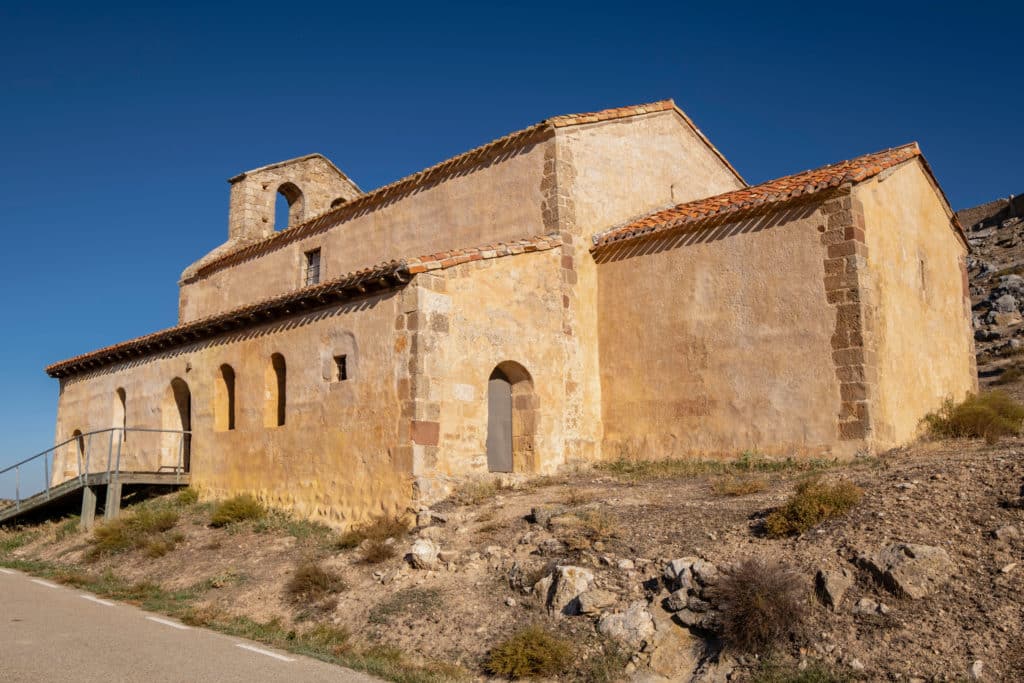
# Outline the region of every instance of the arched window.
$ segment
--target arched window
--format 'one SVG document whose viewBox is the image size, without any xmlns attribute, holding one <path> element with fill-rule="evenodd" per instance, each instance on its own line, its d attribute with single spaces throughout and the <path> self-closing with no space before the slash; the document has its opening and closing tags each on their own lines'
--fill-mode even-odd
<svg viewBox="0 0 1024 683">
<path fill-rule="evenodd" d="M 184 471 L 190 471 L 191 445 L 191 434 L 182 434 L 191 431 L 192 401 L 190 388 L 184 380 L 176 377 L 172 380 L 165 393 L 161 407 L 162 427 L 166 431 L 163 435 L 163 445 L 161 459 L 158 468 L 166 466 L 183 467 Z"/>
<path fill-rule="evenodd" d="M 343 205 L 347 202 L 347 199 L 343 197 L 335 198 L 331 203 L 330 208 L 334 209 Z"/>
<path fill-rule="evenodd" d="M 275 229 L 280 230 L 300 222 L 304 216 L 304 197 L 302 192 L 294 183 L 286 182 L 279 187 L 275 206 Z"/>
<path fill-rule="evenodd" d="M 216 379 L 214 391 L 214 419 L 216 431 L 227 431 L 235 429 L 235 373 L 231 365 L 223 364 L 219 370 L 219 375 Z"/>
<path fill-rule="evenodd" d="M 77 463 L 75 471 L 84 471 L 87 465 L 86 460 L 86 445 L 84 436 L 81 430 L 75 430 L 72 435 L 74 441 L 74 456 Z M 65 479 L 69 473 L 65 472 Z"/>
<path fill-rule="evenodd" d="M 265 427 L 273 427 L 284 426 L 286 419 L 287 390 L 286 383 L 286 365 L 284 357 L 279 353 L 274 353 L 271 357 L 265 373 L 265 392 L 264 423 Z"/>
<path fill-rule="evenodd" d="M 115 393 L 113 404 L 113 413 L 111 426 L 116 429 L 121 429 L 120 436 L 123 443 L 126 439 L 127 435 L 125 430 L 127 425 L 126 412 L 126 390 L 123 388 L 118 388 Z"/>
</svg>

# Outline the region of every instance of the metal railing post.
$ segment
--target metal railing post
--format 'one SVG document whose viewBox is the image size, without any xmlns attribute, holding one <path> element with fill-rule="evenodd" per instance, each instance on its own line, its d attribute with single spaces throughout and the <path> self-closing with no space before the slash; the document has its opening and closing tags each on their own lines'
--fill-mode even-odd
<svg viewBox="0 0 1024 683">
<path fill-rule="evenodd" d="M 108 455 L 106 471 L 109 479 L 109 474 L 111 470 L 113 451 L 113 442 L 114 436 L 113 431 L 111 431 L 109 440 L 108 449 Z"/>
<path fill-rule="evenodd" d="M 121 454 L 123 439 L 119 437 L 117 450 L 116 461 L 116 472 L 119 473 L 120 471 L 120 466 Z"/>
<path fill-rule="evenodd" d="M 23 460 L 0 469 L 0 478 L 13 471 L 15 479 L 15 490 L 14 509 L 19 512 L 27 509 L 21 502 L 30 500 L 32 507 L 39 501 L 51 501 L 57 491 L 64 493 L 75 490 L 63 485 L 75 482 L 76 477 L 72 476 L 67 480 L 54 485 L 53 480 L 56 473 L 57 457 L 63 448 L 71 447 L 75 448 L 78 471 L 78 484 L 83 487 L 88 485 L 92 467 L 93 437 L 106 432 L 110 432 L 106 470 L 106 484 L 119 484 L 122 458 L 128 456 L 125 446 L 128 431 L 160 435 L 175 434 L 179 436 L 177 462 L 172 464 L 175 474 L 174 482 L 180 484 L 186 471 L 185 463 L 190 442 L 191 432 L 184 430 L 113 427 L 77 434 L 71 438 Z M 30 463 L 42 460 L 44 484 L 41 490 L 32 485 L 30 494 L 23 498 L 21 494 L 21 471 L 23 467 L 34 468 Z M 165 473 L 161 448 L 155 474 Z M 113 440 L 115 431 L 118 435 L 117 449 L 115 453 Z M 141 463 L 134 463 L 132 467 L 139 467 Z M 98 469 L 97 474 L 104 473 Z"/>
<path fill-rule="evenodd" d="M 81 479 L 83 486 L 88 476 L 89 460 L 89 456 L 91 449 L 91 443 L 93 434 L 91 431 L 86 439 L 84 459 L 84 469 L 80 471 Z"/>
<path fill-rule="evenodd" d="M 179 450 L 178 461 L 176 467 L 176 473 L 179 478 L 183 470 L 184 462 L 184 452 L 186 435 L 183 431 L 179 436 Z"/>
</svg>

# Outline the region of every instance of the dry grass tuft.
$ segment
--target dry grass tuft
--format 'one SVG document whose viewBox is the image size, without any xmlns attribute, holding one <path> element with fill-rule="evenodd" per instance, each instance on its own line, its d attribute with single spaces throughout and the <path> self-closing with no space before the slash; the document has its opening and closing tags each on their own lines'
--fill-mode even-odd
<svg viewBox="0 0 1024 683">
<path fill-rule="evenodd" d="M 356 527 L 345 532 L 339 539 L 336 545 L 337 549 L 350 549 L 358 547 L 365 541 L 377 541 L 382 543 L 389 538 L 399 539 L 409 532 L 409 522 L 399 517 L 383 516 L 375 519 L 367 524 Z"/>
<path fill-rule="evenodd" d="M 368 621 L 372 624 L 387 624 L 398 618 L 414 615 L 420 617 L 434 615 L 441 611 L 444 606 L 444 597 L 438 589 L 409 588 L 397 591 L 388 598 L 375 605 L 369 612 Z"/>
<path fill-rule="evenodd" d="M 994 385 L 1006 385 L 1019 381 L 1024 375 L 1024 371 L 1022 371 L 1020 367 L 1013 366 L 1004 370 L 992 383 Z"/>
<path fill-rule="evenodd" d="M 772 651 L 800 628 L 805 611 L 807 592 L 801 575 L 786 565 L 757 558 L 746 558 L 724 572 L 718 582 L 710 592 L 711 599 L 720 613 L 721 635 L 727 647 L 743 652 L 764 653 Z"/>
<path fill-rule="evenodd" d="M 1004 436 L 1014 436 L 1019 434 L 1024 423 L 1024 406 L 1002 391 L 998 390 L 979 395 L 970 395 L 959 404 L 947 399 L 939 411 L 926 415 L 923 420 L 932 436 L 939 438 L 983 438 L 990 443 L 994 443 Z"/>
<path fill-rule="evenodd" d="M 182 506 L 190 506 L 198 503 L 199 497 L 198 491 L 195 489 L 190 487 L 181 490 L 177 495 L 176 500 L 177 503 Z"/>
<path fill-rule="evenodd" d="M 263 518 L 267 511 L 251 494 L 243 494 L 218 502 L 212 513 L 210 524 L 214 527 L 222 527 L 249 520 L 255 520 Z"/>
<path fill-rule="evenodd" d="M 593 494 L 585 492 L 576 487 L 572 487 L 568 491 L 562 498 L 561 503 L 568 507 L 574 507 L 588 504 L 594 500 Z"/>
<path fill-rule="evenodd" d="M 795 493 L 780 507 L 769 514 L 765 521 L 765 529 L 770 536 L 777 537 L 803 533 L 824 520 L 843 515 L 858 503 L 863 495 L 863 491 L 851 482 L 844 480 L 833 482 L 822 481 L 816 477 L 804 481 L 797 485 Z"/>
<path fill-rule="evenodd" d="M 506 483 L 499 479 L 475 479 L 467 482 L 460 486 L 449 498 L 460 505 L 478 505 L 491 499 L 501 491 L 512 489 Z"/>
<path fill-rule="evenodd" d="M 763 491 L 768 487 L 766 480 L 760 477 L 727 476 L 716 479 L 712 483 L 711 488 L 716 495 L 734 497 L 749 495 Z"/>
<path fill-rule="evenodd" d="M 763 661 L 760 667 L 753 674 L 751 683 L 852 683 L 855 679 L 849 674 L 838 671 L 824 663 L 820 662 L 807 663 L 807 667 L 802 670 L 791 664 L 779 664 L 769 661 Z"/>
<path fill-rule="evenodd" d="M 348 531 L 341 536 L 336 545 L 340 549 L 359 548 L 362 562 L 369 564 L 377 564 L 393 558 L 398 554 L 397 545 L 394 541 L 408 534 L 409 526 L 407 520 L 398 517 L 382 516 L 365 525 L 357 527 Z"/>
<path fill-rule="evenodd" d="M 518 631 L 494 647 L 489 654 L 486 667 L 489 673 L 513 680 L 536 677 L 553 677 L 566 672 L 573 662 L 572 647 L 570 643 L 550 633 L 540 626 L 532 625 Z"/>
<path fill-rule="evenodd" d="M 104 555 L 114 554 L 141 547 L 149 557 L 160 557 L 169 551 L 185 537 L 180 534 L 169 535 L 164 534 L 178 524 L 179 516 L 176 511 L 169 509 L 156 509 L 149 507 L 141 507 L 131 513 L 98 526 L 94 529 L 90 547 L 85 556 L 87 560 L 95 560 Z"/>
<path fill-rule="evenodd" d="M 303 634 L 303 639 L 317 651 L 326 651 L 336 657 L 353 652 L 353 645 L 351 641 L 351 632 L 345 627 L 322 625 L 318 625 Z"/>
<path fill-rule="evenodd" d="M 625 459 L 595 464 L 595 469 L 625 481 L 636 482 L 663 479 L 690 478 L 707 475 L 733 475 L 776 472 L 817 472 L 837 466 L 837 460 L 788 458 L 779 460 L 767 458 L 754 451 L 746 451 L 731 460 L 674 459 L 649 461 Z"/>
<path fill-rule="evenodd" d="M 329 596 L 347 589 L 347 585 L 340 575 L 325 569 L 315 562 L 307 561 L 298 566 L 285 587 L 285 594 L 294 605 L 305 606 L 318 602 Z"/>
</svg>

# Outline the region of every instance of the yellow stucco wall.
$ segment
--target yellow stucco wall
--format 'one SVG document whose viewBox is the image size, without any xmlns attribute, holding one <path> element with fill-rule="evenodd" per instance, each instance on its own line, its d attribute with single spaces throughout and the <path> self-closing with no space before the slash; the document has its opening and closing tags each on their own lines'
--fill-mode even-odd
<svg viewBox="0 0 1024 683">
<path fill-rule="evenodd" d="M 533 460 L 513 463 L 517 472 L 550 473 L 564 462 L 564 441 L 576 437 L 580 427 L 564 421 L 564 376 L 567 345 L 575 342 L 563 334 L 564 309 L 560 289 L 560 251 L 555 250 L 467 264 L 444 271 L 443 295 L 449 308 L 447 332 L 425 338 L 425 367 L 432 387 L 436 385 L 440 402 L 440 438 L 435 463 L 416 474 L 437 479 L 442 490 L 445 480 L 488 473 L 486 452 L 488 380 L 494 368 L 509 361 L 520 365 L 530 374 L 535 402 L 535 420 L 532 429 Z"/>
<path fill-rule="evenodd" d="M 663 238 L 627 244 L 617 258 L 598 251 L 598 266 L 602 399 L 605 438 L 603 456 L 656 459 L 692 456 L 734 456 L 745 450 L 784 455 L 846 454 L 852 444 L 837 444 L 837 413 L 841 400 L 833 362 L 831 342 L 837 315 L 825 299 L 823 251 L 818 228 L 826 222 L 818 206 L 809 204 L 777 213 Z"/>
<path fill-rule="evenodd" d="M 875 445 L 882 448 L 906 442 L 917 434 L 921 417 L 938 407 L 946 396 L 960 400 L 967 392 L 976 390 L 977 380 L 973 364 L 974 345 L 961 268 L 967 249 L 951 227 L 949 213 L 918 159 L 913 159 L 890 172 L 855 187 L 854 195 L 863 205 L 868 260 L 868 303 L 874 308 L 870 328 L 877 359 L 878 386 L 871 405 Z"/>
<path fill-rule="evenodd" d="M 438 182 L 427 183 L 410 193 L 349 218 L 327 230 L 195 280 L 181 282 L 179 309 L 183 323 L 298 289 L 303 285 L 304 254 L 312 249 L 321 248 L 321 280 L 327 280 L 387 261 L 544 234 L 541 187 L 545 149 L 554 144 L 550 137 Z"/>
<path fill-rule="evenodd" d="M 658 208 L 728 191 L 742 186 L 742 182 L 682 117 L 672 110 L 623 120 L 571 127 L 558 131 L 556 152 L 559 162 L 558 191 L 566 200 L 560 228 L 573 240 L 562 249 L 572 261 L 572 286 L 565 291 L 569 301 L 567 324 L 574 339 L 566 359 L 567 389 L 566 422 L 576 428 L 566 445 L 569 460 L 590 460 L 599 457 L 602 439 L 601 348 L 596 341 L 599 335 L 598 270 L 589 252 L 593 234 Z"/>
<path fill-rule="evenodd" d="M 75 430 L 85 432 L 113 425 L 116 388 L 125 388 L 128 427 L 177 428 L 177 414 L 167 392 L 175 376 L 188 383 L 192 398 L 192 483 L 205 493 L 220 497 L 249 491 L 269 504 L 340 526 L 378 513 L 405 510 L 411 494 L 409 463 L 396 455 L 400 410 L 396 387 L 408 361 L 406 352 L 395 349 L 392 342 L 400 292 L 392 292 L 258 327 L 63 381 L 58 411 L 57 440 L 68 439 Z M 177 440 L 165 444 L 160 437 L 129 433 L 123 454 L 123 468 L 152 469 L 177 462 Z M 264 423 L 267 367 L 274 352 L 286 357 L 286 425 L 266 427 Z M 236 429 L 216 432 L 214 421 L 215 384 L 222 364 L 230 364 L 236 375 Z M 75 470 L 73 449 L 68 449 L 54 469 L 54 479 L 63 479 Z M 334 355 L 347 355 L 350 380 L 334 382 Z M 106 442 L 93 446 L 93 470 L 105 468 Z"/>
</svg>

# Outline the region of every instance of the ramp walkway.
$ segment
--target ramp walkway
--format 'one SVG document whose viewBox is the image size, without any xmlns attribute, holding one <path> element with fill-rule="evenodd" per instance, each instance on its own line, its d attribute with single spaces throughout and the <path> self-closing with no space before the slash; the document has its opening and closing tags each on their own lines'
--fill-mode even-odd
<svg viewBox="0 0 1024 683">
<path fill-rule="evenodd" d="M 84 433 L 77 433 L 70 439 L 0 471 L 0 507 L 0 526 L 40 521 L 80 511 L 82 529 L 93 528 L 98 507 L 107 519 L 117 518 L 124 495 L 152 488 L 171 490 L 189 485 L 190 432 L 136 428 L 110 428 Z M 130 435 L 133 442 L 143 444 L 128 457 L 126 445 Z M 54 467 L 59 455 L 65 470 L 55 475 Z"/>
</svg>

